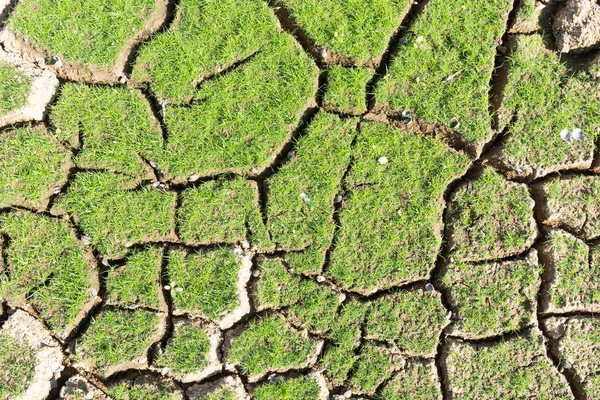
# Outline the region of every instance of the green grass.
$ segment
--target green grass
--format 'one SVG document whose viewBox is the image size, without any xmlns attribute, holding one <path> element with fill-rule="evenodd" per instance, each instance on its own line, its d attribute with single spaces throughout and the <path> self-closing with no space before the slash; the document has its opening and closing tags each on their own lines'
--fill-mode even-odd
<svg viewBox="0 0 600 400">
<path fill-rule="evenodd" d="M 285 254 L 283 258 L 294 271 L 298 273 L 304 273 L 310 275 L 316 275 L 321 274 L 325 258 L 326 248 L 324 247 L 311 246 L 304 250 L 296 252 L 292 251 Z"/>
<path fill-rule="evenodd" d="M 20 108 L 26 104 L 27 98 L 31 88 L 32 80 L 16 67 L 10 64 L 4 62 L 0 62 L 0 115 L 2 115 Z"/>
<path fill-rule="evenodd" d="M 220 388 L 218 389 L 207 396 L 204 397 L 205 400 L 238 400 L 239 396 L 232 390 L 225 388 Z"/>
<path fill-rule="evenodd" d="M 208 366 L 208 353 L 210 348 L 210 344 L 208 336 L 206 332 L 193 324 L 181 324 L 175 326 L 174 333 L 163 353 L 160 355 L 155 364 L 158 368 L 168 368 L 176 374 L 181 375 L 197 372 Z"/>
<path fill-rule="evenodd" d="M 508 14 L 513 4 L 512 0 L 461 0 L 450 2 L 442 0 L 431 0 L 411 28 L 411 34 L 406 37 L 406 42 L 394 59 L 388 73 L 381 81 L 376 89 L 376 110 L 397 113 L 407 109 L 413 111 L 416 118 L 433 123 L 440 123 L 453 128 L 468 143 L 475 145 L 488 141 L 492 134 L 488 95 L 496 51 L 495 47 L 504 32 Z M 461 125 L 455 126 L 456 121 Z"/>
<path fill-rule="evenodd" d="M 163 163 L 158 163 L 166 175 L 182 180 L 194 174 L 211 175 L 225 171 L 247 173 L 266 167 L 272 160 L 298 123 L 301 115 L 315 94 L 317 87 L 317 67 L 295 42 L 291 36 L 281 34 L 247 63 L 217 78 L 203 83 L 195 93 L 193 103 L 188 106 L 166 106 L 165 118 L 170 134 L 166 146 Z"/>
<path fill-rule="evenodd" d="M 151 384 L 146 382 L 138 384 L 136 384 L 125 382 L 121 382 L 108 388 L 108 393 L 111 399 L 118 400 L 182 400 L 183 396 L 180 392 L 165 385 L 155 383 Z"/>
<path fill-rule="evenodd" d="M 395 374 L 391 380 L 384 386 L 381 392 L 381 397 L 386 400 L 430 400 L 442 398 L 436 370 L 434 363 L 430 361 L 416 361 L 408 360 L 402 370 Z"/>
<path fill-rule="evenodd" d="M 490 168 L 485 168 L 477 178 L 462 185 L 452 194 L 448 207 L 447 223 L 450 231 L 450 249 L 453 256 L 462 261 L 473 261 L 488 260 L 505 257 L 523 252 L 531 246 L 537 235 L 537 230 L 533 215 L 533 201 L 529 194 L 528 187 L 523 184 L 508 182 L 499 174 Z"/>
<path fill-rule="evenodd" d="M 127 258 L 125 265 L 111 269 L 106 278 L 106 300 L 112 304 L 118 304 L 124 306 L 132 306 L 132 305 L 156 309 L 160 309 L 162 305 L 159 295 L 161 278 L 160 276 L 162 257 L 162 249 L 154 247 L 148 247 L 144 249 L 133 253 Z"/>
<path fill-rule="evenodd" d="M 288 327 L 283 319 L 277 316 L 271 316 L 250 322 L 241 334 L 233 340 L 228 356 L 228 361 L 241 367 L 243 373 L 252 376 L 262 375 L 269 371 L 285 368 L 301 368 L 307 365 L 309 358 L 316 352 L 316 343 L 301 333 Z"/>
<path fill-rule="evenodd" d="M 66 194 L 57 199 L 56 207 L 75 216 L 85 234 L 91 238 L 91 245 L 102 254 L 110 258 L 123 257 L 127 252 L 127 246 L 137 243 L 174 239 L 175 201 L 176 194 L 172 192 L 163 192 L 146 185 L 139 187 L 135 180 L 126 176 L 104 172 L 84 172 L 77 175 Z"/>
<path fill-rule="evenodd" d="M 67 178 L 66 164 L 69 156 L 67 151 L 42 127 L 22 127 L 4 131 L 0 136 L 0 185 L 2 189 L 0 193 L 0 207 L 19 205 L 41 209 L 45 207 L 54 187 L 62 184 Z"/>
<path fill-rule="evenodd" d="M 349 382 L 350 388 L 355 392 L 371 395 L 374 395 L 377 388 L 386 380 L 390 377 L 394 366 L 391 358 L 391 354 L 382 348 L 372 344 L 364 344 L 361 348 L 359 356 L 353 368 L 353 374 Z"/>
<path fill-rule="evenodd" d="M 139 177 L 149 176 L 148 169 L 143 160 L 156 163 L 162 149 L 162 135 L 159 124 L 153 116 L 149 104 L 138 90 L 107 87 L 91 86 L 80 84 L 67 84 L 61 88 L 59 100 L 52 108 L 51 117 L 59 139 L 79 149 L 75 162 L 78 168 L 103 169 Z"/>
<path fill-rule="evenodd" d="M 371 64 L 376 65 L 387 47 L 388 42 L 392 34 L 399 26 L 411 3 L 409 0 L 376 0 L 372 1 L 352 0 L 281 0 L 282 4 L 290 10 L 292 17 L 314 42 L 320 47 L 324 47 L 335 56 L 341 56 L 359 64 Z"/>
<path fill-rule="evenodd" d="M 258 189 L 255 183 L 240 178 L 236 178 L 231 180 L 223 179 L 204 183 L 197 187 L 185 190 L 182 194 L 181 206 L 178 211 L 179 230 L 181 238 L 186 244 L 195 245 L 217 243 L 234 243 L 249 239 L 263 245 L 267 244 L 269 239 L 260 214 L 258 204 Z"/>
<path fill-rule="evenodd" d="M 414 356 L 431 356 L 435 355 L 438 342 L 439 331 L 446 325 L 446 311 L 442 305 L 439 295 L 431 295 L 421 290 L 406 292 L 398 292 L 391 295 L 385 296 L 371 302 L 369 311 L 364 326 L 364 331 L 367 337 L 396 344 L 400 350 Z"/>
<path fill-rule="evenodd" d="M 0 399 L 12 399 L 19 398 L 25 391 L 30 383 L 34 375 L 36 358 L 32 348 L 26 343 L 21 342 L 9 336 L 0 334 Z"/>
<path fill-rule="evenodd" d="M 516 113 L 516 122 L 509 127 L 507 139 L 502 148 L 499 158 L 501 162 L 520 175 L 542 176 L 552 171 L 578 165 L 583 161 L 591 162 L 596 139 L 600 134 L 600 96 L 597 92 L 597 86 L 585 72 L 574 76 L 569 74 L 556 53 L 546 50 L 542 37 L 538 35 L 520 37 L 510 60 L 510 73 L 508 82 L 504 92 L 503 113 Z M 571 131 L 576 128 L 583 129 L 583 141 L 564 141 L 559 133 L 564 129 Z"/>
<path fill-rule="evenodd" d="M 238 272 L 241 266 L 236 257 L 230 249 L 221 249 L 203 253 L 187 254 L 183 251 L 173 251 L 169 253 L 168 270 L 172 295 L 174 295 L 173 304 L 175 312 L 185 312 L 208 317 L 216 321 L 220 320 L 222 316 L 236 308 L 239 302 L 237 289 L 238 277 Z M 178 288 L 184 289 L 178 292 Z"/>
<path fill-rule="evenodd" d="M 450 300 L 452 305 L 457 308 L 460 319 L 454 326 L 454 334 L 477 338 L 497 335 L 522 328 L 533 323 L 538 291 L 542 269 L 537 260 L 537 255 L 534 250 L 523 260 L 477 264 L 473 264 L 457 261 L 448 265 L 446 274 L 443 278 L 443 284 L 450 292 Z"/>
<path fill-rule="evenodd" d="M 93 319 L 88 329 L 77 342 L 75 360 L 79 363 L 86 364 L 102 376 L 109 374 L 111 369 L 122 363 L 129 362 L 138 363 L 141 359 L 145 359 L 149 347 L 153 344 L 152 339 L 156 334 L 161 318 L 156 314 L 141 310 L 128 311 L 112 309 L 103 311 Z"/>
<path fill-rule="evenodd" d="M 55 333 L 62 334 L 65 329 L 75 322 L 81 309 L 90 299 L 89 288 L 93 285 L 90 281 L 91 274 L 95 273 L 93 265 L 79 245 L 75 236 L 64 222 L 41 215 L 22 211 L 0 215 L 0 232 L 9 239 L 6 251 L 6 268 L 0 280 L 0 296 L 7 300 L 9 304 L 17 305 L 26 299 Z"/>
<path fill-rule="evenodd" d="M 531 331 L 528 336 L 520 337 L 489 345 L 472 345 L 459 342 L 451 341 L 446 361 L 452 399 L 460 400 L 475 399 L 479 400 L 512 399 L 523 398 L 540 400 L 563 399 L 572 399 L 572 394 L 566 380 L 555 368 L 550 360 L 546 356 L 546 350 L 543 343 L 543 339 L 540 331 Z"/>
<path fill-rule="evenodd" d="M 331 267 L 325 272 L 342 286 L 368 293 L 377 288 L 385 288 L 428 277 L 440 246 L 441 236 L 438 231 L 442 214 L 442 197 L 447 185 L 464 172 L 468 163 L 467 157 L 452 150 L 436 140 L 377 123 L 365 122 L 361 124 L 355 153 L 356 159 L 347 181 L 350 192 L 341 210 L 341 227 L 331 261 Z M 387 157 L 389 162 L 383 165 L 378 162 L 379 157 Z"/>
<path fill-rule="evenodd" d="M 112 69 L 125 44 L 141 30 L 155 7 L 155 0 L 132 0 L 124 2 L 119 0 L 88 0 L 84 2 L 73 0 L 27 0 L 20 2 L 9 19 L 9 27 L 20 37 L 26 39 L 34 46 L 45 50 L 52 55 L 57 55 L 64 59 L 88 65 L 93 64 L 105 70 Z"/>
<path fill-rule="evenodd" d="M 337 65 L 332 65 L 327 71 L 327 88 L 323 100 L 324 107 L 346 114 L 361 114 L 367 111 L 366 96 L 366 88 L 367 84 L 374 75 L 375 71 L 369 68 L 347 68 Z"/>
<path fill-rule="evenodd" d="M 269 383 L 258 386 L 254 392 L 254 399 L 259 400 L 319 400 L 319 394 L 320 390 L 319 386 L 314 379 L 308 379 L 301 377 L 300 378 L 296 378 L 278 381 L 274 383 Z"/>
</svg>

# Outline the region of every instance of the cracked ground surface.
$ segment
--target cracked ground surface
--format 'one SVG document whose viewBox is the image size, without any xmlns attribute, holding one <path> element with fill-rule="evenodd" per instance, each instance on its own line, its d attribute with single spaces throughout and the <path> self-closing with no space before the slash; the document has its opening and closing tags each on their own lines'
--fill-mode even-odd
<svg viewBox="0 0 600 400">
<path fill-rule="evenodd" d="M 590 0 L 420 0 L 243 0 L 0 0 L 0 399 L 207 399 L 211 400 L 438 399 L 600 399 L 600 49 L 600 3 Z"/>
</svg>

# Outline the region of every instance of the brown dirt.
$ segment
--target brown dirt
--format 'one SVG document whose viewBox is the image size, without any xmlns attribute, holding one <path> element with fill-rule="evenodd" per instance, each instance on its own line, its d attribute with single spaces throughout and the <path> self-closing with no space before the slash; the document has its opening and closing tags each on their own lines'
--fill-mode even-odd
<svg viewBox="0 0 600 400">
<path fill-rule="evenodd" d="M 556 14 L 552 28 L 556 41 L 556 46 L 561 53 L 583 53 L 600 47 L 600 4 L 597 4 L 596 0 L 567 0 L 559 9 Z"/>
</svg>

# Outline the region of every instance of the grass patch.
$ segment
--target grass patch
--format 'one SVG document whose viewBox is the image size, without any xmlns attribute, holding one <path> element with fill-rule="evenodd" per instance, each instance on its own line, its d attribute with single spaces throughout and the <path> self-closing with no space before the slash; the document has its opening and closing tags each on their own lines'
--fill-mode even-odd
<svg viewBox="0 0 600 400">
<path fill-rule="evenodd" d="M 20 108 L 26 104 L 29 93 L 31 89 L 32 80 L 16 67 L 10 64 L 4 62 L 0 62 L 0 116 Z"/>
<path fill-rule="evenodd" d="M 210 343 L 208 335 L 205 331 L 193 324 L 176 324 L 173 335 L 163 353 L 160 355 L 155 364 L 158 368 L 167 368 L 171 370 L 176 374 L 184 375 L 200 371 L 208 365 L 208 355 L 210 348 Z"/>
<path fill-rule="evenodd" d="M 439 332 L 447 323 L 446 312 L 442 305 L 439 294 L 431 295 L 420 290 L 406 292 L 399 292 L 378 299 L 371 302 L 370 309 L 364 327 L 366 337 L 389 342 L 397 345 L 400 350 L 414 356 L 435 356 Z"/>
<path fill-rule="evenodd" d="M 524 252 L 532 245 L 537 235 L 537 229 L 533 214 L 534 201 L 529 194 L 528 186 L 521 184 L 506 181 L 501 175 L 495 172 L 490 168 L 486 168 L 476 179 L 462 185 L 452 194 L 448 207 L 447 222 L 449 230 L 449 248 L 454 256 L 463 261 L 475 261 L 496 259 Z"/>
<path fill-rule="evenodd" d="M 509 12 L 514 2 L 510 0 L 460 0 L 452 2 L 434 0 L 429 2 L 412 27 L 406 41 L 393 61 L 388 73 L 376 88 L 376 109 L 395 113 L 405 110 L 412 110 L 417 118 L 434 123 L 439 122 L 454 129 L 468 144 L 477 145 L 489 140 L 492 135 L 488 96 L 496 52 L 495 48 L 505 29 Z"/>
<path fill-rule="evenodd" d="M 369 68 L 347 68 L 337 65 L 332 65 L 327 71 L 328 74 L 327 87 L 323 100 L 324 106 L 338 112 L 346 114 L 361 114 L 367 111 L 366 98 L 366 88 L 368 83 L 373 76 L 375 71 Z"/>
<path fill-rule="evenodd" d="M 109 387 L 108 394 L 111 399 L 118 400 L 182 400 L 183 396 L 179 391 L 171 387 L 156 382 L 156 380 L 148 378 L 146 379 L 139 378 L 135 381 L 141 381 L 138 383 L 123 381 Z"/>
<path fill-rule="evenodd" d="M 331 267 L 325 272 L 344 287 L 368 293 L 378 288 L 385 288 L 421 279 L 426 279 L 434 264 L 441 240 L 439 229 L 442 212 L 442 198 L 447 185 L 467 168 L 468 161 L 467 157 L 450 149 L 438 141 L 381 124 L 366 122 L 361 124 L 356 149 L 356 159 L 347 181 L 350 193 L 341 210 L 341 228 L 331 260 Z M 379 162 L 385 156 L 389 162 L 383 164 Z"/>
<path fill-rule="evenodd" d="M 319 400 L 320 387 L 314 379 L 307 379 L 303 377 L 298 377 L 300 378 L 289 379 L 278 381 L 274 383 L 269 383 L 258 386 L 254 392 L 254 398 L 257 400 Z"/>
<path fill-rule="evenodd" d="M 43 127 L 23 127 L 4 131 L 0 137 L 0 185 L 2 189 L 0 193 L 0 207 L 19 205 L 41 209 L 45 208 L 55 186 L 60 185 L 67 177 L 66 165 L 69 157 L 68 153 Z"/>
<path fill-rule="evenodd" d="M 457 307 L 460 320 L 456 322 L 452 329 L 454 333 L 470 338 L 477 338 L 498 335 L 533 324 L 542 267 L 538 264 L 537 255 L 534 249 L 525 259 L 505 262 L 492 262 L 481 264 L 472 264 L 458 261 L 450 264 L 443 279 L 443 284 L 450 292 L 450 301 L 453 307 Z"/>
<path fill-rule="evenodd" d="M 105 70 L 111 69 L 115 64 L 124 45 L 143 28 L 151 14 L 156 8 L 154 0 L 132 0 L 125 2 L 118 0 L 87 0 L 85 3 L 73 0 L 26 0 L 19 3 L 9 19 L 9 26 L 16 34 L 36 47 L 44 49 L 53 55 L 72 61 L 88 65 L 93 64 Z"/>
<path fill-rule="evenodd" d="M 418 361 L 408 360 L 403 368 L 397 373 L 393 377 L 384 387 L 381 392 L 381 397 L 386 400 L 425 400 L 440 399 L 442 396 L 438 380 L 436 368 L 434 363 L 430 361 Z"/>
<path fill-rule="evenodd" d="M 555 368 L 552 363 L 546 356 L 546 350 L 541 332 L 535 330 L 524 336 L 491 345 L 473 345 L 451 340 L 446 360 L 450 394 L 452 398 L 458 400 L 476 399 L 485 400 L 511 398 L 534 398 L 539 400 L 562 399 L 573 398 L 566 380 Z"/>
<path fill-rule="evenodd" d="M 27 300 L 36 310 L 53 331 L 60 334 L 75 322 L 80 311 L 90 299 L 89 288 L 96 285 L 89 281 L 94 268 L 78 243 L 76 238 L 65 223 L 45 216 L 24 211 L 16 211 L 11 213 L 0 215 L 0 232 L 9 238 L 8 246 L 6 250 L 6 268 L 0 281 L 0 296 L 15 306 Z"/>
<path fill-rule="evenodd" d="M 229 248 L 203 253 L 188 254 L 183 251 L 173 251 L 169 253 L 168 268 L 171 290 L 175 312 L 180 313 L 190 313 L 206 316 L 216 321 L 237 307 L 239 303 L 239 298 L 237 288 L 239 270 L 241 266 L 233 252 Z"/>
<path fill-rule="evenodd" d="M 106 299 L 108 303 L 126 306 L 139 306 L 157 309 L 162 309 L 162 302 L 159 294 L 161 281 L 160 277 L 162 258 L 162 249 L 154 247 L 148 247 L 142 250 L 133 253 L 128 257 L 124 266 L 114 268 L 108 272 L 106 280 Z"/>
<path fill-rule="evenodd" d="M 233 340 L 228 356 L 229 362 L 240 366 L 243 372 L 251 376 L 257 376 L 273 370 L 292 368 L 303 368 L 308 364 L 308 360 L 316 351 L 316 343 L 301 333 L 288 327 L 283 319 L 277 316 L 270 316 L 249 323 L 242 333 Z"/>
<path fill-rule="evenodd" d="M 282 34 L 278 36 L 247 63 L 217 78 L 203 83 L 195 93 L 193 103 L 188 106 L 166 106 L 165 119 L 170 131 L 162 167 L 166 174 L 181 180 L 195 174 L 212 175 L 226 171 L 244 173 L 249 173 L 267 166 L 272 160 L 298 123 L 299 118 L 316 93 L 318 68 L 294 41 L 291 36 Z"/>
<path fill-rule="evenodd" d="M 0 334 L 0 399 L 15 399 L 22 395 L 30 384 L 35 372 L 36 357 L 31 347 L 26 343 L 21 343 L 12 337 Z"/>
<path fill-rule="evenodd" d="M 140 360 L 146 360 L 147 349 L 153 344 L 152 340 L 156 335 L 161 318 L 156 314 L 138 309 L 131 311 L 108 309 L 93 319 L 88 329 L 79 340 L 77 344 L 75 360 L 90 367 L 102 376 L 110 375 L 112 369 L 124 363 L 140 364 Z"/>
<path fill-rule="evenodd" d="M 315 246 L 310 246 L 303 251 L 293 252 L 289 252 L 283 256 L 284 259 L 292 271 L 299 273 L 303 273 L 311 275 L 317 275 L 321 273 L 325 258 L 326 248 Z"/>
<path fill-rule="evenodd" d="M 315 42 L 317 46 L 324 47 L 338 56 L 347 58 L 354 63 L 376 65 L 386 49 L 389 40 L 392 34 L 399 26 L 403 17 L 408 11 L 411 2 L 407 0 L 378 0 L 372 1 L 350 0 L 281 0 L 281 3 L 289 9 L 293 18 L 298 24 Z"/>
<path fill-rule="evenodd" d="M 147 185 L 140 187 L 134 179 L 125 176 L 103 172 L 85 172 L 77 175 L 66 194 L 57 199 L 56 206 L 58 210 L 65 210 L 77 218 L 82 229 L 90 238 L 91 245 L 106 257 L 115 258 L 124 256 L 127 252 L 127 247 L 137 243 L 174 239 L 175 193 L 156 190 Z"/>
<path fill-rule="evenodd" d="M 162 132 L 146 100 L 139 91 L 130 89 L 94 86 L 79 84 L 66 84 L 61 89 L 59 100 L 52 108 L 51 116 L 58 138 L 79 149 L 75 162 L 78 168 L 103 169 L 139 177 L 148 176 L 148 168 L 142 160 L 155 161 L 159 158 L 162 145 Z"/>
<path fill-rule="evenodd" d="M 236 243 L 250 238 L 260 244 L 266 245 L 269 239 L 260 214 L 258 204 L 258 189 L 255 183 L 241 178 L 236 178 L 232 180 L 223 179 L 207 182 L 197 187 L 185 190 L 182 194 L 181 206 L 178 211 L 179 229 L 181 238 L 186 244 L 195 245 L 218 243 Z"/>
<path fill-rule="evenodd" d="M 353 368 L 353 374 L 349 381 L 350 388 L 355 392 L 371 395 L 374 395 L 377 388 L 386 380 L 390 377 L 394 366 L 390 354 L 384 349 L 372 344 L 364 344 L 361 348 L 359 356 Z"/>
<path fill-rule="evenodd" d="M 594 148 L 594 144 L 600 133 L 600 95 L 597 90 L 597 86 L 585 72 L 574 76 L 569 74 L 561 62 L 557 53 L 547 50 L 542 37 L 538 35 L 520 36 L 510 60 L 509 79 L 504 92 L 503 112 L 507 114 L 516 113 L 517 119 L 509 128 L 507 138 L 503 145 L 498 158 L 501 163 L 511 169 L 517 175 L 539 177 L 553 171 L 591 164 Z M 583 141 L 563 140 L 560 133 L 564 129 L 571 131 L 579 127 L 583 132 Z"/>
<path fill-rule="evenodd" d="M 204 397 L 204 399 L 209 400 L 238 400 L 239 398 L 238 394 L 234 391 L 230 389 L 225 388 L 222 388 L 218 389 L 214 392 Z"/>
</svg>

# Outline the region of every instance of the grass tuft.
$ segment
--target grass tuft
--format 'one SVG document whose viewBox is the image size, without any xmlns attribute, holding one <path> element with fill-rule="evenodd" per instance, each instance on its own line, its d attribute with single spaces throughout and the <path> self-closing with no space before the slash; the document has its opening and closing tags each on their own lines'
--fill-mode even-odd
<svg viewBox="0 0 600 400">
<path fill-rule="evenodd" d="M 34 376 L 36 360 L 34 352 L 26 342 L 22 343 L 11 337 L 0 334 L 0 399 L 14 399 L 19 398 L 24 393 Z"/>
<path fill-rule="evenodd" d="M 257 400 L 319 400 L 320 387 L 314 379 L 307 379 L 303 377 L 281 380 L 274 383 L 268 383 L 258 386 L 254 392 L 254 398 Z"/>
<path fill-rule="evenodd" d="M 163 353 L 159 357 L 155 364 L 158 368 L 167 368 L 171 370 L 176 374 L 190 374 L 201 370 L 208 365 L 208 354 L 210 347 L 210 342 L 207 333 L 193 324 L 181 324 L 176 326 L 174 333 Z"/>
<path fill-rule="evenodd" d="M 0 115 L 2 115 L 20 108 L 26 104 L 29 93 L 31 89 L 32 80 L 16 67 L 10 64 L 0 61 Z"/>
<path fill-rule="evenodd" d="M 327 88 L 323 100 L 324 106 L 340 113 L 358 115 L 367 111 L 366 99 L 367 93 L 366 94 L 367 85 L 374 75 L 375 71 L 369 68 L 346 68 L 336 65 L 332 65 L 327 71 Z"/>
</svg>

